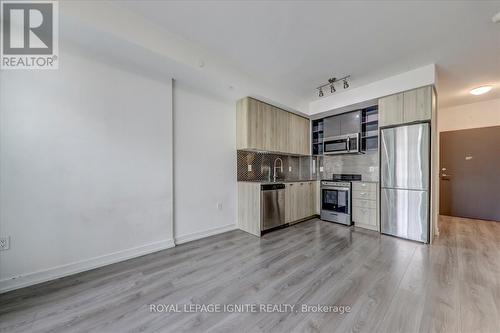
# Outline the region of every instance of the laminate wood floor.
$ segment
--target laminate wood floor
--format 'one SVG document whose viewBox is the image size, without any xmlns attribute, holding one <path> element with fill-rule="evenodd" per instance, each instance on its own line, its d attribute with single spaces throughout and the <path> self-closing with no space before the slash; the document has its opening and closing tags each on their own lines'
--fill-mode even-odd
<svg viewBox="0 0 500 333">
<path fill-rule="evenodd" d="M 445 217 L 440 219 L 440 234 L 432 247 L 383 235 L 374 232 L 313 220 L 267 234 L 260 239 L 241 231 L 233 231 L 178 246 L 174 248 L 57 280 L 0 295 L 0 331 L 5 332 L 251 332 L 291 332 L 314 331 L 335 332 L 500 332 L 500 223 Z M 199 313 L 151 312 L 149 304 L 293 304 L 298 307 L 303 304 L 345 305 L 351 308 L 349 313 L 314 313 L 297 311 L 277 313 Z"/>
</svg>

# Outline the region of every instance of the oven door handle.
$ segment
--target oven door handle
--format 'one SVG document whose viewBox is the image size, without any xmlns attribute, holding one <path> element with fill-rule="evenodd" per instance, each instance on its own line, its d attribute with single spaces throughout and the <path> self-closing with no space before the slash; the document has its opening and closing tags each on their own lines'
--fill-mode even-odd
<svg viewBox="0 0 500 333">
<path fill-rule="evenodd" d="M 346 191 L 350 191 L 350 189 L 349 188 L 339 187 L 321 187 L 322 190 L 335 190 Z"/>
<path fill-rule="evenodd" d="M 347 149 L 347 152 L 350 152 L 350 137 L 347 137 L 346 144 L 347 142 L 347 147 L 346 145 Z"/>
</svg>

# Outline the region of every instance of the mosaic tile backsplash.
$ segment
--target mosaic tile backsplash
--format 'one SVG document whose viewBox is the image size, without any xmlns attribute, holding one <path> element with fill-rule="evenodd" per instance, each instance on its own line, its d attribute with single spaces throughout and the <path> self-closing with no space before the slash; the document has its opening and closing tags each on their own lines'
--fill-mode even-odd
<svg viewBox="0 0 500 333">
<path fill-rule="evenodd" d="M 312 156 L 294 156 L 270 153 L 238 150 L 237 153 L 237 181 L 273 181 L 273 167 L 274 161 L 278 158 L 282 159 L 283 165 L 282 172 L 278 169 L 277 176 L 277 181 L 284 181 L 305 180 L 322 179 L 318 174 L 319 168 L 318 157 Z M 277 165 L 279 166 L 279 161 Z"/>
<path fill-rule="evenodd" d="M 273 164 L 276 158 L 281 158 L 283 162 L 283 172 L 278 171 L 277 176 L 277 181 L 312 180 L 331 179 L 333 174 L 360 174 L 363 181 L 379 181 L 378 152 L 370 152 L 365 154 L 353 155 L 302 156 L 293 156 L 261 152 L 239 150 L 237 153 L 237 181 L 262 181 L 260 182 L 272 181 L 273 177 Z"/>
</svg>

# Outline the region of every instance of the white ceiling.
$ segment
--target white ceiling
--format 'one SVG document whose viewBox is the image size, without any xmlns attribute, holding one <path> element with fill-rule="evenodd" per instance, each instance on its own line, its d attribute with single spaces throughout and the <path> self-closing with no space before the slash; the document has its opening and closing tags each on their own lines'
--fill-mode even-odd
<svg viewBox="0 0 500 333">
<path fill-rule="evenodd" d="M 243 71 L 299 97 L 310 101 L 317 98 L 314 88 L 332 76 L 340 77 L 349 73 L 352 77 L 352 87 L 361 85 L 432 63 L 437 64 L 439 102 L 441 107 L 474 102 L 500 96 L 500 24 L 492 24 L 491 17 L 500 10 L 500 1 L 306 1 L 125 1 L 123 5 L 165 29 L 219 56 Z M 494 90 L 488 94 L 478 97 L 468 94 L 469 88 L 488 83 L 496 85 Z"/>
</svg>

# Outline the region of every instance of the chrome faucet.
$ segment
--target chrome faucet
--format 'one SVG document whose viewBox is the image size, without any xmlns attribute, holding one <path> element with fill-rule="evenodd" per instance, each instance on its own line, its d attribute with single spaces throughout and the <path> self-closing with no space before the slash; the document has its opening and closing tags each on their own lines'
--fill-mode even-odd
<svg viewBox="0 0 500 333">
<path fill-rule="evenodd" d="M 273 165 L 273 182 L 276 182 L 277 172 L 276 173 L 277 167 L 276 163 L 279 159 L 280 162 L 280 164 L 279 168 L 280 172 L 283 172 L 283 163 L 282 159 L 278 157 L 278 158 L 275 159 Z"/>
</svg>

